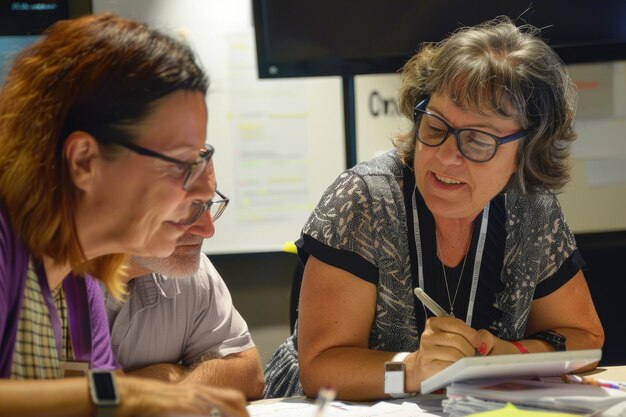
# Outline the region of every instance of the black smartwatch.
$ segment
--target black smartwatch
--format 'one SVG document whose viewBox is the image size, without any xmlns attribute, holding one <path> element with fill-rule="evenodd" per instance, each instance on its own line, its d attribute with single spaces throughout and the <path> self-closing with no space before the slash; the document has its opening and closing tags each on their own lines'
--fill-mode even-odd
<svg viewBox="0 0 626 417">
<path fill-rule="evenodd" d="M 87 373 L 88 377 L 90 394 L 92 401 L 96 408 L 95 417 L 113 417 L 120 402 L 115 381 L 115 377 L 113 371 L 99 370 L 92 370 Z"/>
<path fill-rule="evenodd" d="M 542 340 L 554 347 L 556 351 L 566 351 L 566 337 L 557 332 L 553 330 L 544 330 L 531 335 L 527 336 L 527 339 L 533 339 Z"/>
</svg>

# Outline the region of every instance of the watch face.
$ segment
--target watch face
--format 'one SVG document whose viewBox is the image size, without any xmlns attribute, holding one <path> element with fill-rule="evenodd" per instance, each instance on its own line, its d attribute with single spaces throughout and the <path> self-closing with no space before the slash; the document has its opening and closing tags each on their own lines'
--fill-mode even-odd
<svg viewBox="0 0 626 417">
<path fill-rule="evenodd" d="M 108 372 L 93 372 L 92 375 L 95 390 L 98 400 L 104 402 L 116 401 L 117 397 L 114 384 L 112 375 Z"/>
<path fill-rule="evenodd" d="M 385 371 L 388 372 L 392 372 L 397 371 L 395 372 L 400 372 L 404 371 L 404 363 L 386 362 L 385 364 Z"/>
</svg>

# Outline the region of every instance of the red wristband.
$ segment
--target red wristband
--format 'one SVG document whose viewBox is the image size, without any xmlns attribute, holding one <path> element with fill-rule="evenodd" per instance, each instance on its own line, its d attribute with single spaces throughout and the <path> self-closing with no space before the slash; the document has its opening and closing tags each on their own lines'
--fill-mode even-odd
<svg viewBox="0 0 626 417">
<path fill-rule="evenodd" d="M 526 354 L 530 352 L 525 348 L 526 347 L 517 341 L 509 341 L 521 352 L 519 353 Z"/>
</svg>

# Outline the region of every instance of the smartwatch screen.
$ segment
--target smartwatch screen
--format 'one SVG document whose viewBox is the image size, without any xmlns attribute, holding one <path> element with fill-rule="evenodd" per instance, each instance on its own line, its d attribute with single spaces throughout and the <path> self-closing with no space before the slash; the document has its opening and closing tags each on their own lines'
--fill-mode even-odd
<svg viewBox="0 0 626 417">
<path fill-rule="evenodd" d="M 101 373 L 97 372 L 93 372 L 92 376 L 97 396 L 100 401 L 116 401 L 116 394 L 113 379 L 110 373 L 106 372 Z"/>
</svg>

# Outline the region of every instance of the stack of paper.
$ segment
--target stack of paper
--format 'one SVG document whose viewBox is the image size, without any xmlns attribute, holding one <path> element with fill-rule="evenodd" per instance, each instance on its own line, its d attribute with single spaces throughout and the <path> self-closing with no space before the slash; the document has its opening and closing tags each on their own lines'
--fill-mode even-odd
<svg viewBox="0 0 626 417">
<path fill-rule="evenodd" d="M 422 382 L 421 387 L 421 392 L 426 394 L 447 386 L 454 382 L 458 382 L 483 379 L 488 380 L 499 378 L 508 378 L 558 376 L 572 372 L 594 362 L 598 362 L 601 358 L 601 350 L 597 349 L 590 350 L 575 350 L 569 351 L 533 353 L 522 355 L 517 354 L 511 355 L 503 355 L 466 357 L 459 360 L 445 369 Z"/>
<path fill-rule="evenodd" d="M 462 416 L 469 414 L 501 408 L 508 402 L 515 404 L 518 408 L 527 409 L 550 410 L 581 414 L 594 414 L 601 415 L 602 412 L 622 403 L 626 404 L 626 392 L 616 389 L 610 389 L 584 384 L 570 384 L 525 380 L 507 379 L 509 380 L 496 380 L 452 383 L 447 389 L 447 399 L 443 401 L 443 408 L 451 417 Z"/>
</svg>

